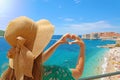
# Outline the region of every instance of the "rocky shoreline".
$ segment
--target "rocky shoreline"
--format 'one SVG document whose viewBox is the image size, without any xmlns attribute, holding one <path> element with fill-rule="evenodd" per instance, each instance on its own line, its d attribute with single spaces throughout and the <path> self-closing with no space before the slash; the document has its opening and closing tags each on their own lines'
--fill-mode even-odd
<svg viewBox="0 0 120 80">
<path fill-rule="evenodd" d="M 111 48 L 105 55 L 102 66 L 102 74 L 109 73 L 113 72 L 120 71 L 120 47 L 113 47 L 115 48 Z M 115 75 L 117 76 L 112 76 L 100 79 L 103 80 L 120 80 L 120 75 Z"/>
</svg>

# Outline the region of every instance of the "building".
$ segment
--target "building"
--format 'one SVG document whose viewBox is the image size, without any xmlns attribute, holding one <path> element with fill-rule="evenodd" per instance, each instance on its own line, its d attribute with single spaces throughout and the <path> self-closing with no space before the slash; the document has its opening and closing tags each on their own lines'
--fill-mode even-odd
<svg viewBox="0 0 120 80">
<path fill-rule="evenodd" d="M 85 35 L 81 35 L 83 36 L 80 38 L 85 39 L 86 39 L 86 34 L 83 34 Z"/>
<path fill-rule="evenodd" d="M 90 34 L 84 34 L 83 36 L 82 34 L 82 39 L 90 39 Z"/>
<path fill-rule="evenodd" d="M 103 32 L 101 33 L 100 34 L 100 39 L 114 39 L 118 38 L 119 33 L 111 32 Z"/>
<path fill-rule="evenodd" d="M 99 37 L 99 33 L 91 33 L 90 35 L 90 39 L 98 39 Z"/>
<path fill-rule="evenodd" d="M 96 33 L 98 32 L 94 33 L 96 32 L 88 34 L 86 34 L 82 35 L 82 38 L 85 39 L 100 39 L 107 40 L 111 40 L 115 39 L 120 38 L 120 33 L 112 32 L 102 32 Z"/>
</svg>

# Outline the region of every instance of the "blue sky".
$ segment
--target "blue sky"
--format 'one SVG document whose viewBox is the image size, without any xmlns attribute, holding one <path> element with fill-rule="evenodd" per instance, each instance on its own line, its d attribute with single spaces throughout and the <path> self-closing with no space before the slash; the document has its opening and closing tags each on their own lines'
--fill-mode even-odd
<svg viewBox="0 0 120 80">
<path fill-rule="evenodd" d="M 94 32 L 114 31 L 120 33 L 120 0 L 0 0 L 0 29 L 5 30 L 6 27 L 10 20 L 20 16 L 26 16 L 33 19 L 35 21 L 42 19 L 48 19 L 55 27 L 55 33 L 53 34 L 62 34 L 69 33 L 78 34 L 82 34 Z"/>
</svg>

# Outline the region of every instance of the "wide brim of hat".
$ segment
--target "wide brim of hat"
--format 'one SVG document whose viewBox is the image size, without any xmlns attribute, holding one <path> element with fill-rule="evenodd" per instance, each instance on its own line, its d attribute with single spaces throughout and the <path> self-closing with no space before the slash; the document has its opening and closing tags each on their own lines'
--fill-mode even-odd
<svg viewBox="0 0 120 80">
<path fill-rule="evenodd" d="M 42 19 L 44 20 L 40 20 L 35 23 L 35 24 L 37 27 L 37 32 L 36 37 L 34 43 L 32 52 L 34 53 L 35 57 L 38 57 L 39 56 L 42 51 L 43 53 L 43 51 L 47 45 L 50 41 L 52 37 L 52 36 L 54 33 L 54 27 L 48 20 Z"/>
<path fill-rule="evenodd" d="M 54 26 L 47 20 L 43 19 L 36 22 L 35 22 L 32 20 L 26 17 L 22 16 L 23 17 L 19 17 L 11 21 L 8 26 L 5 32 L 5 35 L 4 36 L 6 40 L 12 47 L 16 47 L 17 42 L 16 38 L 19 36 L 20 36 L 26 39 L 25 46 L 29 49 L 30 49 L 33 54 L 34 54 L 35 58 L 39 56 L 50 41 L 52 37 L 52 36 L 54 33 Z"/>
<path fill-rule="evenodd" d="M 4 37 L 9 44 L 13 47 L 16 47 L 17 43 L 17 37 L 21 36 L 22 37 L 26 39 L 25 45 L 28 49 L 32 50 L 33 48 L 32 47 L 34 43 L 35 36 L 37 32 L 37 30 L 36 32 L 37 28 L 38 27 L 34 26 L 34 21 L 26 17 L 22 16 L 22 17 L 15 18 L 14 20 L 10 21 L 5 31 Z"/>
</svg>

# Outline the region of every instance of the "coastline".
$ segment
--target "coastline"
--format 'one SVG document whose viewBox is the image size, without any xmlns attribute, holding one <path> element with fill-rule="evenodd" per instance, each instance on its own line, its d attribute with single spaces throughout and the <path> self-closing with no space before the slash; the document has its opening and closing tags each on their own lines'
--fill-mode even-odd
<svg viewBox="0 0 120 80">
<path fill-rule="evenodd" d="M 116 44 L 106 44 L 108 45 L 98 46 L 96 47 L 103 48 L 114 48 Z"/>
<path fill-rule="evenodd" d="M 108 73 L 115 72 L 120 70 L 120 47 L 115 47 L 113 48 L 112 48 L 105 54 L 102 66 L 101 65 L 102 69 L 102 74 Z M 107 77 L 103 78 L 100 79 L 102 80 L 110 80 L 108 79 L 113 80 L 120 80 L 120 75 L 116 75 L 116 76 Z"/>
</svg>

